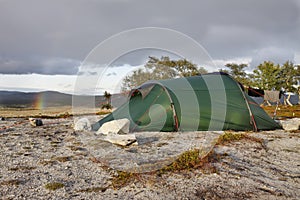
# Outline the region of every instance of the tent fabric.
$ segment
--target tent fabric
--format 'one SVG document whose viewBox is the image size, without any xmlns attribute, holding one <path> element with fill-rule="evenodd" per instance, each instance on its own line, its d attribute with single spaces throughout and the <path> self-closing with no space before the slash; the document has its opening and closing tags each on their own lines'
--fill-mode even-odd
<svg viewBox="0 0 300 200">
<path fill-rule="evenodd" d="M 92 126 L 93 130 L 97 130 L 104 123 L 116 119 L 126 118 L 130 120 L 130 131 L 193 131 L 197 130 L 201 131 L 238 130 L 270 130 L 280 128 L 280 126 L 272 119 L 268 115 L 255 101 L 244 92 L 239 84 L 228 75 L 223 73 L 211 73 L 205 75 L 147 82 L 131 91 L 127 102 Z"/>
<path fill-rule="evenodd" d="M 263 97 L 265 93 L 264 94 L 264 90 L 260 89 L 256 89 L 256 88 L 249 87 L 248 90 L 248 95 L 254 97 Z"/>
</svg>

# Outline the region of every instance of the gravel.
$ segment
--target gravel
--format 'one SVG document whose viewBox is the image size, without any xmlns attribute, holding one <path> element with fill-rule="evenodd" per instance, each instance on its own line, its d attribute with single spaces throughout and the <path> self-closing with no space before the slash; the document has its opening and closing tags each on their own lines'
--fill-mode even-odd
<svg viewBox="0 0 300 200">
<path fill-rule="evenodd" d="M 249 133 L 249 135 L 257 140 L 244 139 L 221 145 L 216 145 L 216 139 L 224 132 L 203 132 L 169 133 L 148 132 L 136 133 L 139 145 L 122 148 L 100 140 L 93 132 L 73 132 L 73 119 L 43 119 L 43 126 L 32 127 L 25 118 L 9 118 L 4 121 L 0 121 L 0 199 L 7 199 L 298 199 L 300 195 L 300 131 L 288 131 L 280 130 Z M 169 172 L 161 175 L 146 173 L 152 170 L 156 170 L 172 162 L 182 153 L 193 148 L 200 149 L 204 156 L 213 150 L 215 159 L 209 164 L 214 167 L 215 171 L 207 171 L 201 168 L 176 172 Z M 144 172 L 140 179 L 136 179 L 118 188 L 113 187 L 113 180 L 118 170 L 130 172 Z M 47 184 L 59 183 L 62 188 L 48 188 Z"/>
</svg>

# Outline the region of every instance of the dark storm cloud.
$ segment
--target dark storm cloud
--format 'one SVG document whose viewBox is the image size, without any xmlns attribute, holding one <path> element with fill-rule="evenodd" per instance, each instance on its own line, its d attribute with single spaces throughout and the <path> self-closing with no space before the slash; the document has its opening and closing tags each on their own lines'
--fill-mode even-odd
<svg viewBox="0 0 300 200">
<path fill-rule="evenodd" d="M 72 75 L 77 73 L 80 62 L 75 60 L 68 59 L 62 58 L 56 58 L 40 57 L 26 58 L 20 59 L 22 58 L 10 58 L 0 57 L 0 74 L 29 74 L 33 73 L 42 74 L 53 75 L 57 74 Z"/>
<path fill-rule="evenodd" d="M 111 64 L 111 66 L 120 66 L 128 64 L 132 66 L 137 66 L 143 64 L 144 64 L 149 60 L 149 56 L 160 58 L 162 56 L 167 56 L 171 58 L 172 59 L 177 59 L 180 57 L 168 51 L 157 49 L 152 49 L 148 48 L 150 49 L 135 50 L 122 55 L 114 60 Z"/>
<path fill-rule="evenodd" d="M 78 65 L 96 45 L 112 35 L 131 28 L 150 26 L 170 28 L 187 34 L 203 45 L 214 59 L 228 59 L 242 57 L 251 57 L 254 61 L 262 59 L 266 49 L 268 58 L 276 58 L 283 60 L 294 58 L 294 52 L 300 52 L 300 4 L 298 0 L 266 0 L 262 1 L 256 0 L 231 0 L 221 1 L 217 0 L 205 1 L 170 1 L 112 0 L 90 0 L 86 1 L 76 0 L 57 0 L 49 1 L 29 0 L 25 1 L 11 0 L 1 0 L 0 5 L 0 65 L 0 73 L 14 73 L 18 74 L 27 73 L 54 74 L 76 74 Z M 119 64 L 139 65 L 146 61 L 138 52 L 114 63 Z M 37 56 L 43 59 L 32 59 Z"/>
</svg>

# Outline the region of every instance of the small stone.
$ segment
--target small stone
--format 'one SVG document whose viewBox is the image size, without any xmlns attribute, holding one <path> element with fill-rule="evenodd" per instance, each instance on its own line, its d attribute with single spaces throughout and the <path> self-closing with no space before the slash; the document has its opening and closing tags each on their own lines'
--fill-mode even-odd
<svg viewBox="0 0 300 200">
<path fill-rule="evenodd" d="M 284 130 L 292 131 L 293 130 L 299 130 L 300 124 L 300 118 L 292 118 L 294 119 L 280 120 L 279 122 Z"/>
</svg>

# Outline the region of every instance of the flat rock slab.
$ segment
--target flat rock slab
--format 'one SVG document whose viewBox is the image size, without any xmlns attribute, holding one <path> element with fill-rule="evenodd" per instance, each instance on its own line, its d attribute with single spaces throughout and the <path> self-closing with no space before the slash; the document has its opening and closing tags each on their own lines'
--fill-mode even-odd
<svg viewBox="0 0 300 200">
<path fill-rule="evenodd" d="M 0 199 L 120 199 L 277 199 L 299 199 L 300 189 L 300 131 L 287 131 L 283 130 L 263 131 L 256 133 L 246 133 L 260 140 L 259 141 L 246 139 L 234 141 L 223 145 L 216 145 L 213 150 L 217 160 L 209 163 L 216 168 L 217 173 L 206 172 L 201 168 L 187 171 L 163 174 L 160 176 L 148 174 L 141 174 L 141 179 L 117 189 L 113 187 L 112 183 L 117 172 L 101 166 L 111 166 L 117 169 L 125 168 L 129 170 L 131 166 L 138 166 L 137 170 L 158 169 L 156 165 L 163 166 L 185 150 L 196 148 L 202 149 L 205 155 L 206 149 L 212 148 L 211 143 L 223 132 L 163 133 L 135 133 L 140 146 L 131 146 L 123 148 L 102 140 L 91 132 L 82 131 L 74 133 L 73 118 L 62 119 L 43 119 L 44 125 L 34 127 L 29 124 L 27 118 L 6 118 L 4 122 L 0 120 Z M 46 189 L 45 185 L 53 182 L 63 183 L 65 187 L 52 191 Z M 99 120 L 93 117 L 85 116 L 93 123 Z M 93 144 L 91 148 L 86 144 Z M 121 163 L 120 168 L 116 165 Z M 166 149 L 170 149 L 169 154 Z"/>
<path fill-rule="evenodd" d="M 94 133 L 88 132 L 83 133 L 79 136 L 85 147 L 89 150 L 91 154 L 111 168 L 124 171 L 137 172 L 147 172 L 160 169 L 174 161 L 178 156 L 186 151 L 194 149 L 200 149 L 201 155 L 199 156 L 205 156 L 214 146 L 218 138 L 224 132 L 212 131 L 208 132 L 204 131 L 198 131 L 196 132 L 140 132 L 134 133 L 136 137 L 138 145 L 135 145 L 127 147 L 122 147 L 106 142 L 100 137 L 95 135 Z"/>
<path fill-rule="evenodd" d="M 136 138 L 134 134 L 127 134 L 123 135 L 110 133 L 111 134 L 105 135 L 103 136 L 103 140 L 110 142 L 117 145 L 126 146 L 133 145 L 137 145 L 137 143 Z"/>
</svg>

